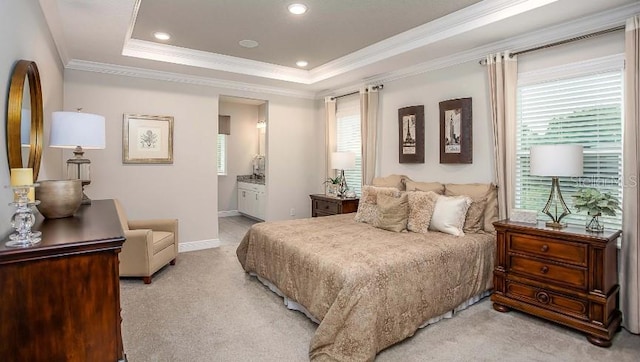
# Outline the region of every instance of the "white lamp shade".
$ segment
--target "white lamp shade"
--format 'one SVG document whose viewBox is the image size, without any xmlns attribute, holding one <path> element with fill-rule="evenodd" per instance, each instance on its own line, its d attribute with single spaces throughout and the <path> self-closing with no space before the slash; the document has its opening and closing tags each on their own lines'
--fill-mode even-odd
<svg viewBox="0 0 640 362">
<path fill-rule="evenodd" d="M 581 176 L 583 173 L 583 147 L 579 145 L 557 144 L 559 145 L 544 145 L 532 146 L 530 149 L 530 174 L 538 176 L 561 177 Z"/>
<path fill-rule="evenodd" d="M 21 146 L 26 147 L 30 146 L 30 141 L 31 119 L 31 113 L 30 109 L 21 109 Z"/>
<path fill-rule="evenodd" d="M 80 146 L 85 149 L 103 149 L 106 147 L 105 126 L 105 117 L 93 114 L 78 112 L 53 112 L 49 146 L 60 148 L 73 148 Z"/>
<path fill-rule="evenodd" d="M 351 169 L 355 167 L 355 153 L 351 152 L 332 152 L 331 157 L 331 168 L 341 170 L 347 169 Z"/>
</svg>

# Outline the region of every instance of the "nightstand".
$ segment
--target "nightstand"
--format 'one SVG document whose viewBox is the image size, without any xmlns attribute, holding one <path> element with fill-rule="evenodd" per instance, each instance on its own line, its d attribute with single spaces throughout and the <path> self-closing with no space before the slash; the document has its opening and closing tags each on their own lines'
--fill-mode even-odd
<svg viewBox="0 0 640 362">
<path fill-rule="evenodd" d="M 601 347 L 609 347 L 614 333 L 620 328 L 621 314 L 619 307 L 619 290 L 617 268 L 617 248 L 616 241 L 621 234 L 620 230 L 606 230 L 600 233 L 592 233 L 585 231 L 584 227 L 570 227 L 560 230 L 548 228 L 541 224 L 528 224 L 502 220 L 494 223 L 497 233 L 497 256 L 494 272 L 494 292 L 491 297 L 494 309 L 504 313 L 514 309 L 553 321 L 578 330 L 586 334 L 590 342 Z"/>
<path fill-rule="evenodd" d="M 312 217 L 324 216 L 356 212 L 358 208 L 359 200 L 358 198 L 340 198 L 319 194 L 312 194 L 310 196 L 312 203 Z"/>
</svg>

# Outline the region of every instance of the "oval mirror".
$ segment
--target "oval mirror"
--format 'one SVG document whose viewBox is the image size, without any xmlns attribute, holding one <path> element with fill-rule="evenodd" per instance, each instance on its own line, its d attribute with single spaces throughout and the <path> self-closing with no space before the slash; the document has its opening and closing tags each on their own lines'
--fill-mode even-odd
<svg viewBox="0 0 640 362">
<path fill-rule="evenodd" d="M 7 152 L 9 168 L 32 168 L 35 182 L 37 179 L 40 166 L 43 143 L 43 109 L 40 79 L 36 63 L 28 60 L 20 60 L 15 65 L 11 79 L 7 108 Z M 25 155 L 23 161 L 23 147 Z"/>
</svg>

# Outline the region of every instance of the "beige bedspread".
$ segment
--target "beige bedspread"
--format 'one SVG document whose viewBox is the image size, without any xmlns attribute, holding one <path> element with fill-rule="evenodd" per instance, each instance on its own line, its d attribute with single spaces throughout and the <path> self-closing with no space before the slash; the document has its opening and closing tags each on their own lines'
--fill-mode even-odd
<svg viewBox="0 0 640 362">
<path fill-rule="evenodd" d="M 237 249 L 237 256 L 245 271 L 254 273 L 270 281 L 288 297 L 305 307 L 314 317 L 321 321 L 310 344 L 309 358 L 316 361 L 369 361 L 374 359 L 377 352 L 412 335 L 423 322 L 450 310 L 471 297 L 491 287 L 495 245 L 494 236 L 490 234 L 469 234 L 461 238 L 433 231 L 427 235 L 409 232 L 396 233 L 375 228 L 370 225 L 354 222 L 354 213 L 317 218 L 261 223 L 252 226 Z"/>
</svg>

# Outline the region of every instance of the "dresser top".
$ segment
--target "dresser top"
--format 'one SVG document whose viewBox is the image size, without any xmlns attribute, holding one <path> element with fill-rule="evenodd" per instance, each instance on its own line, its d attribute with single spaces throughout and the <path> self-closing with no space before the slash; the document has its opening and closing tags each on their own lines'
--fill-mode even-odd
<svg viewBox="0 0 640 362">
<path fill-rule="evenodd" d="M 562 229 L 557 229 L 546 226 L 544 221 L 540 221 L 536 224 L 511 221 L 507 219 L 494 222 L 493 225 L 498 229 L 506 229 L 515 230 L 523 232 L 528 232 L 536 234 L 543 234 L 546 236 L 550 236 L 564 238 L 570 237 L 602 242 L 606 242 L 616 240 L 621 234 L 621 230 L 606 229 L 602 232 L 590 232 L 585 229 L 585 227 L 575 226 L 568 226 Z"/>
<path fill-rule="evenodd" d="M 86 252 L 98 249 L 107 249 L 120 248 L 125 239 L 113 200 L 93 200 L 91 205 L 82 205 L 75 215 L 71 217 L 56 219 L 46 219 L 36 211 L 36 221 L 32 230 L 42 232 L 42 241 L 34 246 L 26 248 L 16 248 L 6 247 L 5 243 L 8 239 L 8 235 L 0 243 L 0 263 L 11 262 L 25 259 L 44 258 L 61 254 Z"/>
</svg>

